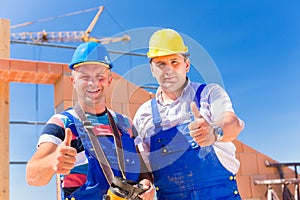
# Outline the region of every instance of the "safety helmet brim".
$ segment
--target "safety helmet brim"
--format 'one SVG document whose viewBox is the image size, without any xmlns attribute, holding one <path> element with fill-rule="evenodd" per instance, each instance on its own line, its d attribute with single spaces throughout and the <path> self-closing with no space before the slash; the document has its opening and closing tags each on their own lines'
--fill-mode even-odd
<svg viewBox="0 0 300 200">
<path fill-rule="evenodd" d="M 147 57 L 151 59 L 157 57 L 170 55 L 177 54 L 181 54 L 183 55 L 190 54 L 186 52 L 188 51 L 173 51 L 165 49 L 159 49 L 155 48 L 157 49 L 149 49 L 149 51 L 147 53 Z"/>
<path fill-rule="evenodd" d="M 97 64 L 107 67 L 109 69 L 112 67 L 106 63 L 102 62 L 94 61 L 84 61 L 86 62 L 81 62 L 73 65 L 72 68 L 73 70 L 83 65 L 92 64 Z"/>
</svg>

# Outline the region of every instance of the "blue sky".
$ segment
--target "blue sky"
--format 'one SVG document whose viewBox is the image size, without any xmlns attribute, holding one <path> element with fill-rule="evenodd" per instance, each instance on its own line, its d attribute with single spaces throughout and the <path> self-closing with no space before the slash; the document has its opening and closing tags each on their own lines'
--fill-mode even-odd
<svg viewBox="0 0 300 200">
<path fill-rule="evenodd" d="M 131 49 L 135 52 L 145 53 L 148 37 L 156 27 L 172 28 L 184 34 L 191 52 L 191 60 L 195 68 L 189 75 L 193 80 L 212 82 L 217 82 L 223 85 L 230 96 L 236 112 L 245 122 L 246 126 L 238 139 L 264 154 L 282 162 L 299 161 L 300 99 L 300 58 L 300 25 L 299 20 L 300 0 L 262 0 L 196 1 L 181 1 L 177 0 L 167 1 L 154 0 L 150 1 L 140 1 L 136 0 L 128 1 L 65 0 L 41 1 L 31 0 L 23 1 L 11 0 L 1 2 L 0 13 L 0 18 L 10 19 L 11 25 L 53 17 L 103 5 L 105 8 L 91 35 L 95 37 L 121 35 L 125 33 L 130 33 L 132 38 L 131 42 L 106 45 L 111 50 L 122 50 L 127 51 Z M 46 121 L 53 112 L 53 87 L 47 86 L 25 85 L 18 89 L 19 84 L 13 83 L 11 87 L 11 120 Z M 85 30 L 96 13 L 95 11 L 12 29 L 12 33 L 27 31 L 62 31 Z M 11 58 L 59 62 L 68 63 L 72 55 L 72 50 L 14 44 L 11 47 Z M 19 127 L 11 126 L 11 160 L 28 160 L 32 154 L 38 137 L 38 132 L 41 127 L 21 127 L 22 134 Z M 152 80 L 148 76 L 147 59 L 142 57 L 135 57 L 112 55 L 116 63 L 114 71 L 138 84 L 144 83 L 136 77 L 143 77 L 149 84 Z M 56 196 L 51 194 L 54 187 L 37 188 L 27 187 L 24 180 L 25 166 L 11 166 L 11 199 L 17 199 L 22 192 L 35 199 L 34 195 L 47 192 L 47 198 L 52 199 Z M 18 134 L 26 135 L 23 142 L 17 142 Z M 77 45 L 67 43 L 63 45 Z M 38 92 L 38 98 L 35 97 Z"/>
</svg>

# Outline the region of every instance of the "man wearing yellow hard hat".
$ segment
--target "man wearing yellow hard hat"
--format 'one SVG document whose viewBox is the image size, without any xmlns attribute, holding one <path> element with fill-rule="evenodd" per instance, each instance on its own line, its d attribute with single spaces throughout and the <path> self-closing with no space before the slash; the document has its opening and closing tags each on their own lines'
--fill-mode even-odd
<svg viewBox="0 0 300 200">
<path fill-rule="evenodd" d="M 149 42 L 149 50 L 147 55 L 150 60 L 151 71 L 159 85 L 155 98 L 144 103 L 137 111 L 133 120 L 138 136 L 135 140 L 144 159 L 152 171 L 158 199 L 235 199 L 241 199 L 239 194 L 235 177 L 239 167 L 239 162 L 235 157 L 235 147 L 232 142 L 239 134 L 244 127 L 244 122 L 238 118 L 234 112 L 229 96 L 222 87 L 214 83 L 199 83 L 190 81 L 186 75 L 190 68 L 190 62 L 188 50 L 180 34 L 171 29 L 162 29 L 153 33 Z"/>
</svg>

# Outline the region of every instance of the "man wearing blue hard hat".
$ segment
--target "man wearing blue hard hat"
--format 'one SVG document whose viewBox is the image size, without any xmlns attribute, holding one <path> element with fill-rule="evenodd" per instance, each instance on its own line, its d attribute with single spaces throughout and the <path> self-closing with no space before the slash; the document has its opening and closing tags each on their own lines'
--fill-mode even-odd
<svg viewBox="0 0 300 200">
<path fill-rule="evenodd" d="M 54 174 L 60 174 L 61 178 L 61 193 L 62 199 L 74 200 L 117 199 L 153 199 L 154 195 L 154 188 L 152 184 L 152 178 L 140 156 L 134 143 L 134 139 L 132 133 L 132 121 L 126 116 L 111 110 L 106 107 L 106 91 L 110 87 L 112 80 L 111 69 L 113 66 L 106 48 L 101 44 L 94 42 L 87 42 L 78 46 L 74 53 L 69 67 L 72 71 L 71 81 L 76 92 L 78 103 L 73 107 L 51 117 L 44 128 L 39 139 L 37 150 L 26 166 L 26 180 L 30 185 L 39 186 L 48 184 Z"/>
</svg>

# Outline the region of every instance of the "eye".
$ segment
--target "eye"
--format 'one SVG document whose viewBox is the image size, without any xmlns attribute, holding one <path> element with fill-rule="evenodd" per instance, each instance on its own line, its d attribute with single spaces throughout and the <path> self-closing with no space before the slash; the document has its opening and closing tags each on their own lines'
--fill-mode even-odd
<svg viewBox="0 0 300 200">
<path fill-rule="evenodd" d="M 85 75 L 83 75 L 79 77 L 81 78 L 79 79 L 85 80 L 85 81 L 89 80 L 89 76 Z"/>
<path fill-rule="evenodd" d="M 183 62 L 181 61 L 183 60 L 179 59 L 175 58 L 177 59 L 173 59 L 170 61 L 172 65 L 177 65 Z"/>
<path fill-rule="evenodd" d="M 173 65 L 177 65 L 179 62 L 176 60 L 172 60 L 174 61 L 171 61 L 172 66 Z"/>
<path fill-rule="evenodd" d="M 159 68 L 162 68 L 166 66 L 166 63 L 162 62 L 159 62 L 157 63 L 154 64 Z"/>
<path fill-rule="evenodd" d="M 106 79 L 105 78 L 104 75 L 100 74 L 99 75 L 98 74 L 96 78 L 101 81 L 102 80 Z"/>
</svg>

